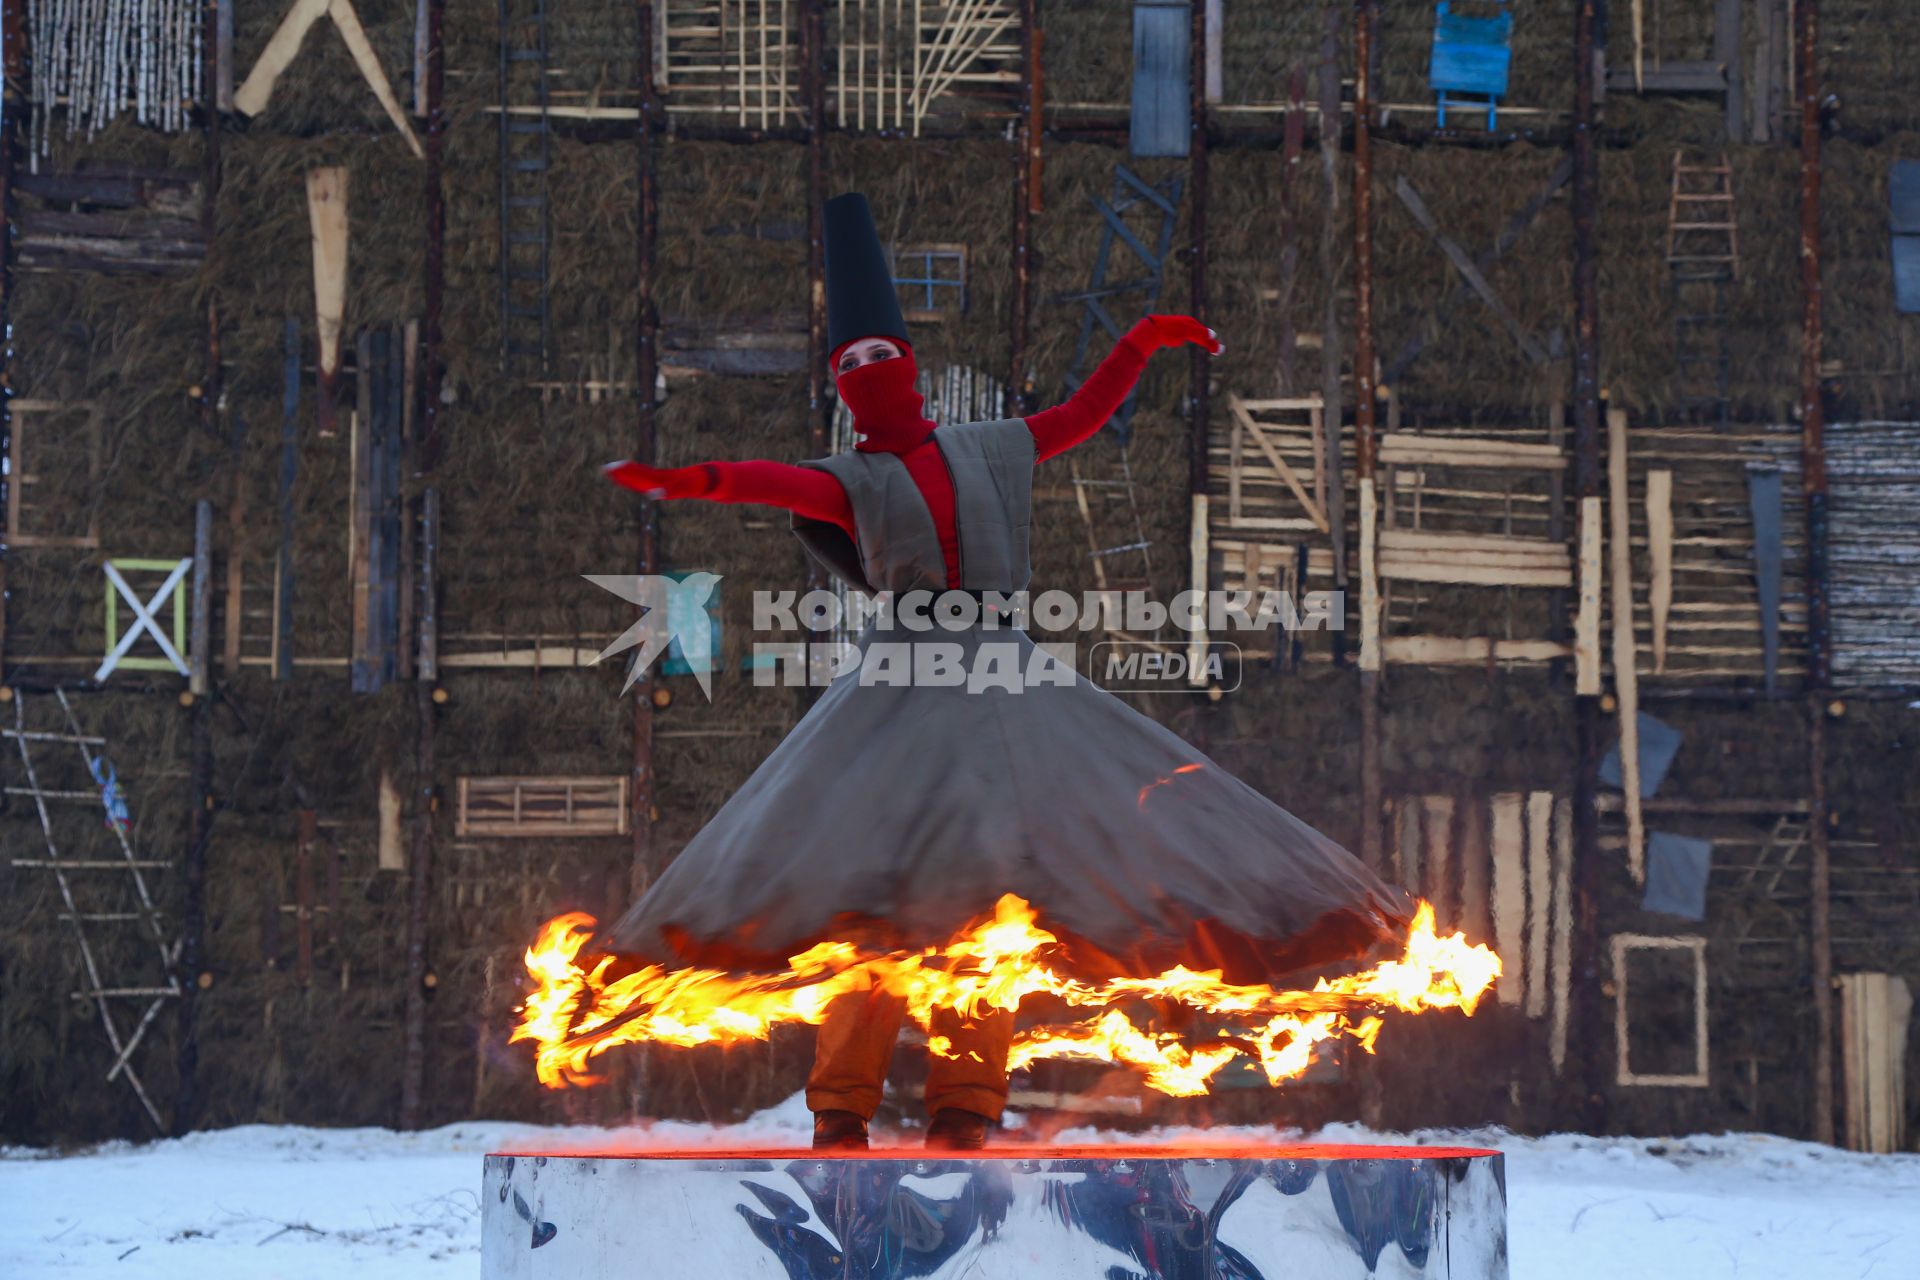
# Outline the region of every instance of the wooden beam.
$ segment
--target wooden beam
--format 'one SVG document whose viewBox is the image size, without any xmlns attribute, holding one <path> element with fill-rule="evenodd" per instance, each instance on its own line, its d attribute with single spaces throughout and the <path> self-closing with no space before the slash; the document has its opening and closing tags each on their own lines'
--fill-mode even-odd
<svg viewBox="0 0 1920 1280">
<path fill-rule="evenodd" d="M 1204 600 L 1209 587 L 1209 494 L 1197 493 L 1191 496 L 1190 529 L 1190 582 L 1193 588 Z M 1187 648 L 1188 682 L 1193 687 L 1205 687 L 1208 682 L 1205 663 L 1209 645 L 1209 637 L 1204 615 L 1199 626 L 1189 631 Z"/>
<path fill-rule="evenodd" d="M 1359 481 L 1360 533 L 1359 552 L 1361 587 L 1360 621 L 1361 631 L 1359 666 L 1362 671 L 1378 671 L 1381 666 L 1380 627 L 1380 608 L 1377 554 L 1377 506 L 1373 476 L 1362 476 Z"/>
<path fill-rule="evenodd" d="M 1491 909 L 1497 953 L 1505 960 L 1494 992 L 1500 1003 L 1518 1007 L 1523 1001 L 1526 977 L 1524 938 L 1526 922 L 1526 861 L 1525 796 L 1516 793 L 1497 793 L 1492 797 L 1490 838 L 1492 882 Z"/>
<path fill-rule="evenodd" d="M 1382 639 L 1384 662 L 1392 664 L 1485 666 L 1490 663 L 1513 662 L 1546 662 L 1571 656 L 1571 648 L 1563 643 L 1541 640 L 1509 640 L 1486 637 L 1396 636 Z"/>
<path fill-rule="evenodd" d="M 1598 497 L 1583 497 L 1580 506 L 1579 574 L 1578 579 L 1579 602 L 1575 625 L 1576 692 L 1580 696 L 1597 698 L 1601 691 L 1600 628 L 1601 557 L 1602 541 L 1600 501 Z"/>
<path fill-rule="evenodd" d="M 1635 883 L 1644 883 L 1644 828 L 1641 812 L 1641 785 L 1637 717 L 1638 713 L 1637 650 L 1633 619 L 1633 606 L 1627 416 L 1623 410 L 1611 409 L 1607 414 L 1609 447 L 1608 482 L 1609 487 L 1611 578 L 1612 651 L 1619 726 L 1619 747 L 1623 795 L 1627 824 L 1627 865 Z"/>
<path fill-rule="evenodd" d="M 241 113 L 251 116 L 259 114 L 266 106 L 277 78 L 293 60 L 310 28 L 327 13 L 331 0 L 295 0 L 270 38 L 245 80 L 233 96 L 233 104 Z"/>
<path fill-rule="evenodd" d="M 398 872 L 406 869 L 406 860 L 403 839 L 403 817 L 404 809 L 401 791 L 390 767 L 382 767 L 378 783 L 377 808 L 378 815 L 377 868 L 384 872 Z"/>
<path fill-rule="evenodd" d="M 1537 790 L 1528 793 L 1526 815 L 1527 848 L 1526 857 L 1526 944 L 1524 965 L 1525 1013 L 1528 1018 L 1544 1018 L 1548 1008 L 1548 958 L 1550 929 L 1551 853 L 1554 797 L 1550 791 Z"/>
<path fill-rule="evenodd" d="M 1649 599 L 1652 632 L 1651 641 L 1655 674 L 1665 673 L 1668 623 L 1672 604 L 1674 528 L 1671 497 L 1673 473 L 1669 470 L 1656 469 L 1647 471 L 1646 511 L 1650 570 Z"/>
<path fill-rule="evenodd" d="M 319 339 L 319 366 L 322 377 L 331 378 L 339 369 L 339 350 L 343 323 L 349 243 L 348 220 L 348 170 L 344 167 L 322 167 L 307 171 L 306 182 L 311 232 L 315 300 Z"/>
<path fill-rule="evenodd" d="M 190 611 L 189 660 L 189 692 L 197 697 L 208 694 L 211 636 L 212 562 L 212 515 L 210 502 L 202 500 L 195 505 L 195 529 Z"/>
</svg>

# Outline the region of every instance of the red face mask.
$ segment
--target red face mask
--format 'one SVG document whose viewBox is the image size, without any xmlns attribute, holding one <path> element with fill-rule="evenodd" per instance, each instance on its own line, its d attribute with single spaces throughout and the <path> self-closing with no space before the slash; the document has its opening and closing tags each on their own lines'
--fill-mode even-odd
<svg viewBox="0 0 1920 1280">
<path fill-rule="evenodd" d="M 835 378 L 840 395 L 853 415 L 855 428 L 862 436 L 854 446 L 861 451 L 903 453 L 923 442 L 936 425 L 923 415 L 923 398 L 914 388 L 917 370 L 910 348 L 905 350 L 900 356 L 862 365 Z"/>
</svg>

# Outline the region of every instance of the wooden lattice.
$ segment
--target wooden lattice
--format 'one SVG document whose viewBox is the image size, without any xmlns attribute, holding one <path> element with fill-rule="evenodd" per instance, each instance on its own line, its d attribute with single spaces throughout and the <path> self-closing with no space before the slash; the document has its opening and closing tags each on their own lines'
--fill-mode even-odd
<svg viewBox="0 0 1920 1280">
<path fill-rule="evenodd" d="M 460 777 L 455 834 L 462 837 L 572 837 L 627 834 L 629 825 L 627 777 L 502 777 Z"/>
</svg>

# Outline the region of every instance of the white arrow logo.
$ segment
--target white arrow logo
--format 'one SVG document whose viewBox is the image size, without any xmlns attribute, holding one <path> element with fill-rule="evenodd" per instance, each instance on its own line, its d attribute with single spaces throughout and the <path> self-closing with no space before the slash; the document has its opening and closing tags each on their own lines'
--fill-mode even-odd
<svg viewBox="0 0 1920 1280">
<path fill-rule="evenodd" d="M 623 696 L 667 649 L 676 640 L 703 692 L 711 699 L 712 622 L 706 605 L 722 575 L 697 570 L 679 578 L 663 575 L 584 575 L 587 580 L 642 608 L 642 616 L 593 659 L 595 663 L 629 648 L 636 648 L 622 691 Z"/>
</svg>

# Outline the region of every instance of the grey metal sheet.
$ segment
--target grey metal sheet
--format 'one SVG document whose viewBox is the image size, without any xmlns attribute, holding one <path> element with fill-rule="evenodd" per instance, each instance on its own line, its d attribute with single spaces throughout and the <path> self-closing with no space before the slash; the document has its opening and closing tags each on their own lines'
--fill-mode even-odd
<svg viewBox="0 0 1920 1280">
<path fill-rule="evenodd" d="M 1185 0 L 1136 0 L 1133 18 L 1133 75 L 1130 126 L 1130 149 L 1135 156 L 1185 157 L 1189 153 L 1190 110 L 1190 54 L 1191 10 Z"/>
<path fill-rule="evenodd" d="M 482 1188 L 482 1280 L 629 1280 L 633 1277 L 725 1277 L 729 1280 L 891 1280 L 908 1277 L 966 1280 L 1184 1280 L 1507 1279 L 1504 1159 L 1497 1153 L 1433 1148 L 1231 1148 L 1200 1151 L 1097 1147 L 1057 1151 L 1011 1150 L 958 1157 L 913 1151 L 844 1156 L 783 1152 L 658 1155 L 489 1155 Z"/>
</svg>

